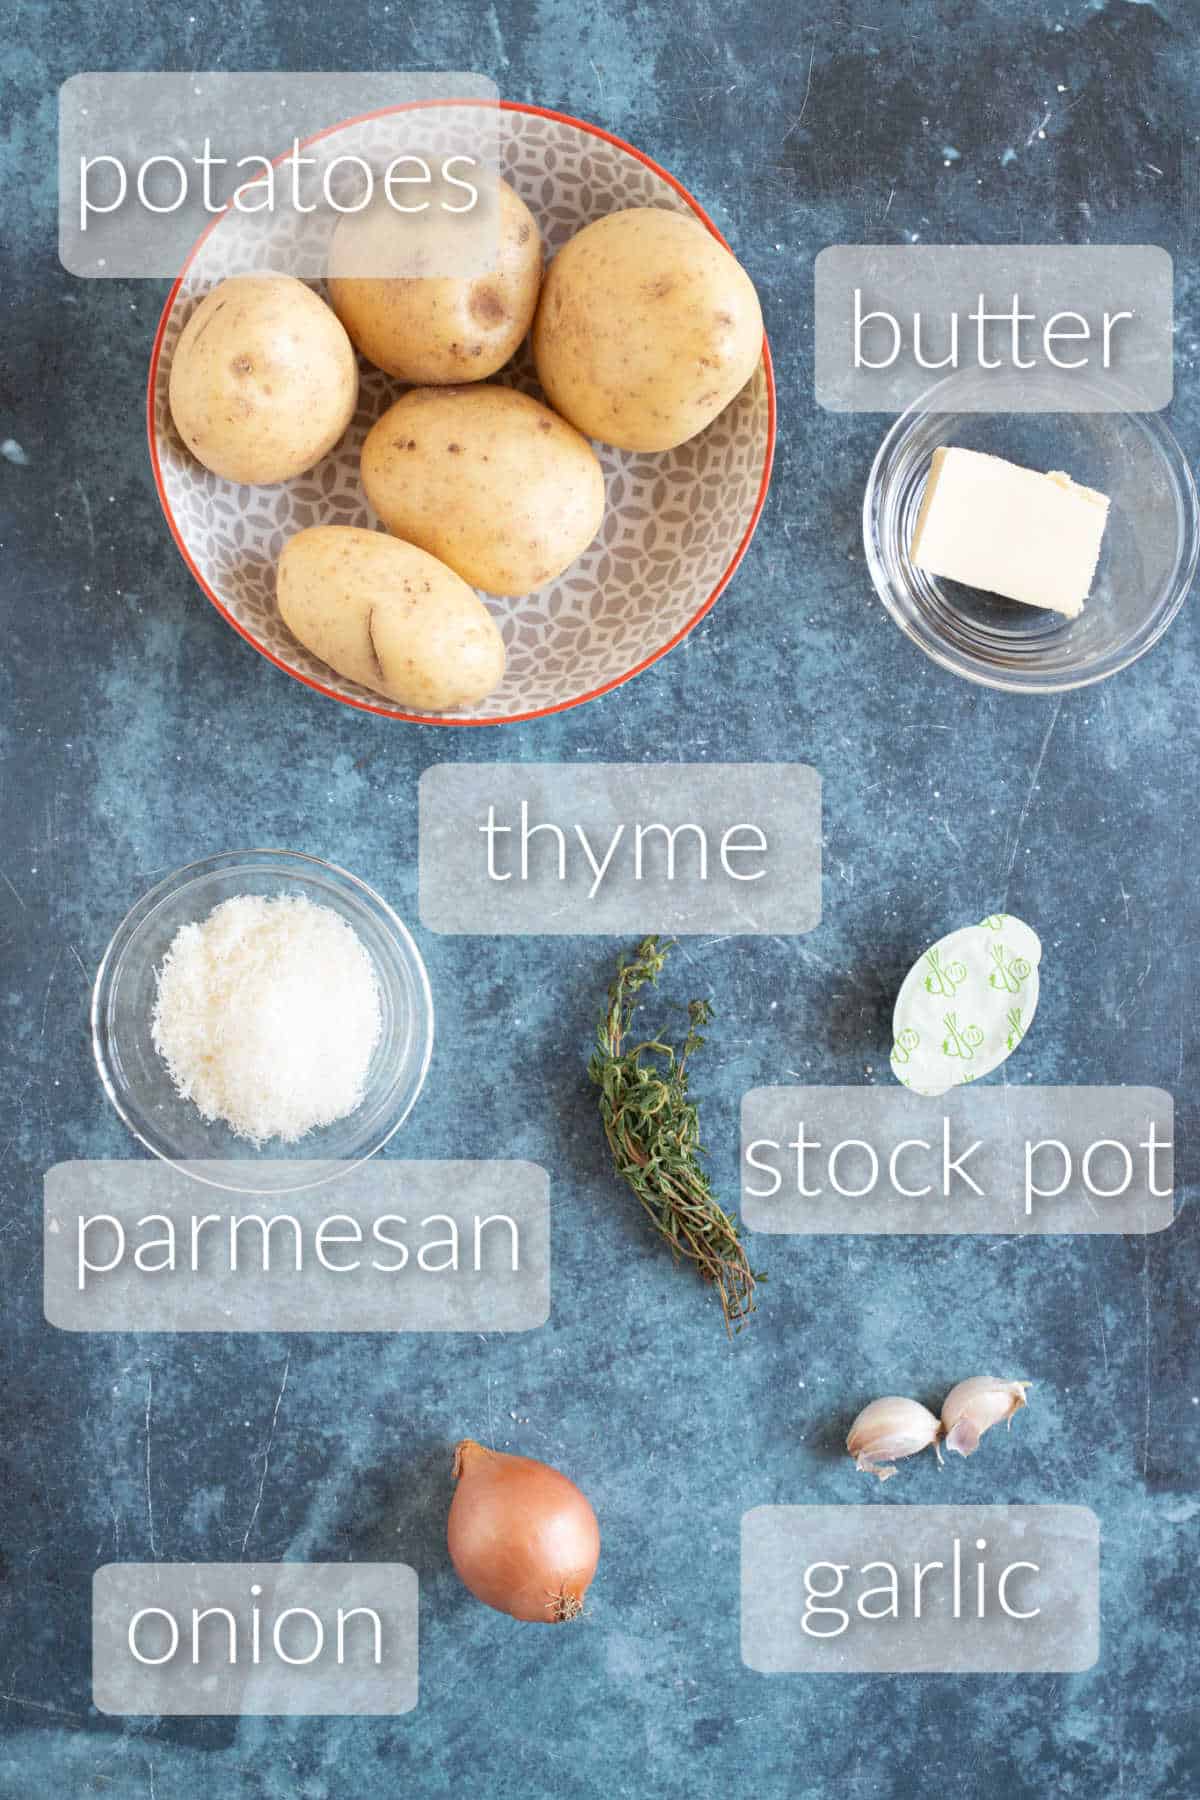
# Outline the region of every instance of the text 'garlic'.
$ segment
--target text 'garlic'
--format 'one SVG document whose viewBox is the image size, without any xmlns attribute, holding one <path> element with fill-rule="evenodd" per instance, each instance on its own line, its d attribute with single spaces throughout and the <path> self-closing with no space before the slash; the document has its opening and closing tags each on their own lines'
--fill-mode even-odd
<svg viewBox="0 0 1200 1800">
<path fill-rule="evenodd" d="M 855 1457 L 857 1470 L 877 1475 L 881 1482 L 896 1474 L 895 1462 L 916 1454 L 933 1445 L 940 1464 L 941 1456 L 937 1443 L 943 1425 L 927 1408 L 914 1400 L 897 1396 L 888 1396 L 873 1401 L 860 1412 L 851 1427 L 846 1442 L 847 1451 Z"/>
<path fill-rule="evenodd" d="M 977 1450 L 982 1435 L 994 1424 L 1006 1419 L 1010 1426 L 1013 1414 L 1026 1405 L 1025 1390 L 1032 1384 L 1027 1381 L 1003 1381 L 993 1377 L 978 1377 L 965 1380 L 953 1388 L 942 1406 L 942 1424 L 945 1431 L 947 1447 L 965 1457 Z"/>
</svg>

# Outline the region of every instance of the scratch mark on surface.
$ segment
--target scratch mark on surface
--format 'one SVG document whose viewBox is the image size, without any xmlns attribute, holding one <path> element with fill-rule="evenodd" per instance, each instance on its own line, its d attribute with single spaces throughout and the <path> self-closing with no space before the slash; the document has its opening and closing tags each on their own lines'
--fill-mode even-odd
<svg viewBox="0 0 1200 1800">
<path fill-rule="evenodd" d="M 49 1005 L 61 958 L 61 948 L 55 953 L 46 987 L 41 1024 L 40 1037 L 44 1042 L 47 1026 Z"/>
<path fill-rule="evenodd" d="M 1151 1305 L 1150 1260 L 1149 1249 L 1145 1247 L 1143 1261 L 1144 1312 L 1144 1364 L 1143 1377 L 1145 1402 L 1142 1453 L 1142 1477 L 1144 1483 L 1148 1469 L 1149 1445 L 1151 1423 Z"/>
<path fill-rule="evenodd" d="M 281 1404 L 287 1384 L 290 1367 L 290 1351 L 286 1358 L 280 1387 L 273 1410 L 267 1441 L 262 1454 L 262 1471 L 254 1507 L 243 1540 L 241 1552 L 243 1559 L 246 1553 L 248 1542 L 257 1521 L 264 1493 L 269 1467 L 271 1451 L 276 1431 Z"/>
<path fill-rule="evenodd" d="M 1098 1284 L 1094 1272 L 1091 1278 L 1102 1352 L 1104 1374 L 1107 1378 L 1109 1370 L 1109 1363 L 1106 1333 Z"/>
<path fill-rule="evenodd" d="M 83 1716 L 60 1707 L 41 1701 L 7 1692 L 0 1692 L 0 1701 L 41 1711 L 45 1713 L 70 1719 L 77 1719 Z"/>
<path fill-rule="evenodd" d="M 88 542 L 88 572 L 90 576 L 94 571 L 96 556 L 96 542 L 91 504 L 84 486 L 81 480 L 77 479 L 72 484 L 79 497 L 86 526 Z"/>
<path fill-rule="evenodd" d="M 153 1380 L 153 1371 L 148 1369 L 145 1411 L 145 1484 L 149 1541 L 152 1556 L 157 1557 L 153 1510 L 151 1480 L 151 1447 Z"/>
<path fill-rule="evenodd" d="M 1062 695 L 1056 698 L 1031 776 L 1023 804 L 1018 817 L 1007 867 L 1002 901 L 999 911 L 1007 913 L 1009 890 L 1024 826 L 1030 810 L 1051 739 L 1061 713 Z"/>
<path fill-rule="evenodd" d="M 1052 110 L 1046 110 L 1038 123 L 1033 126 L 1025 142 L 1025 146 L 1027 149 L 1032 147 L 1035 141 L 1044 131 L 1052 116 Z"/>
<path fill-rule="evenodd" d="M 815 56 L 815 43 L 810 53 L 805 92 L 803 96 L 800 112 L 785 133 L 782 142 L 786 143 L 791 136 L 800 126 L 804 118 L 811 92 L 813 67 Z"/>
</svg>

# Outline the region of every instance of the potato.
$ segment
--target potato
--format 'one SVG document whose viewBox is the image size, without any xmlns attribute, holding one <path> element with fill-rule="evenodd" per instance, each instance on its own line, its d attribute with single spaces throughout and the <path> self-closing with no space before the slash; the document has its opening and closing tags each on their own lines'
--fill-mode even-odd
<svg viewBox="0 0 1200 1800">
<path fill-rule="evenodd" d="M 752 376 L 761 356 L 763 324 L 753 283 L 731 254 L 696 219 L 657 208 L 637 208 L 611 214 L 585 227 L 560 250 L 546 276 L 533 329 L 533 347 L 539 380 L 552 406 L 588 437 L 636 452 L 672 449 L 702 431 L 729 403 Z"/>
<path fill-rule="evenodd" d="M 179 338 L 170 370 L 169 395 L 172 415 L 183 440 L 201 463 L 219 476 L 241 483 L 274 485 L 310 470 L 341 438 L 355 412 L 359 371 L 351 342 L 332 310 L 304 283 L 287 275 L 234 276 L 218 285 L 192 313 Z"/>
<path fill-rule="evenodd" d="M 504 675 L 505 651 L 500 632 L 482 602 L 454 572 L 417 547 L 376 531 L 340 526 L 320 526 L 298 532 L 284 547 L 277 571 L 277 595 L 281 617 L 301 643 L 340 674 L 410 709 L 438 712 L 479 701 L 497 686 Z"/>
<path fill-rule="evenodd" d="M 496 595 L 519 596 L 541 587 L 561 573 L 591 542 L 601 523 L 605 496 L 602 470 L 590 445 L 570 426 L 537 401 L 507 388 L 485 384 L 470 387 L 414 389 L 397 401 L 374 425 L 363 446 L 361 472 L 366 495 L 389 531 L 434 554 L 472 584 Z"/>
<path fill-rule="evenodd" d="M 537 225 L 527 207 L 507 183 L 498 182 L 489 208 L 484 189 L 477 215 L 451 215 L 436 206 L 416 217 L 405 217 L 385 200 L 340 220 L 330 250 L 329 285 L 333 306 L 357 348 L 373 363 L 396 379 L 422 386 L 480 380 L 499 370 L 515 352 L 531 325 L 542 276 L 542 248 Z M 491 230 L 499 233 L 494 266 L 485 274 L 401 278 L 372 271 L 411 265 L 416 256 L 440 268 L 465 267 L 464 234 L 471 230 L 480 244 Z"/>
</svg>

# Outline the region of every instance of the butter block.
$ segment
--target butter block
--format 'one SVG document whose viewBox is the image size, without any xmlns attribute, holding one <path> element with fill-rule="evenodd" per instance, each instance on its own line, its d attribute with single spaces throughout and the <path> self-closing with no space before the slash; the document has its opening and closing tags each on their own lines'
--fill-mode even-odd
<svg viewBox="0 0 1200 1800">
<path fill-rule="evenodd" d="M 1109 497 L 1073 481 L 1067 473 L 1030 470 L 996 456 L 956 447 L 935 450 L 910 549 L 911 562 L 921 570 L 1026 604 L 1074 617 L 1081 611 L 1094 579 L 1109 509 Z"/>
</svg>

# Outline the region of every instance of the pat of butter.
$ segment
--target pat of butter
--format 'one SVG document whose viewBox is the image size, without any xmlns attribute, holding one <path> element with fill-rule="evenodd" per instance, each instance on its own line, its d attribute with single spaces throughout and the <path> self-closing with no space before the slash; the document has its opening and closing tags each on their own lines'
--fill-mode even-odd
<svg viewBox="0 0 1200 1800">
<path fill-rule="evenodd" d="M 1109 507 L 1109 498 L 1059 472 L 1041 473 L 977 451 L 951 447 L 935 450 L 910 550 L 912 564 L 930 574 L 948 578 L 1016 601 L 1074 617 L 1082 610 L 1095 574 Z"/>
</svg>

